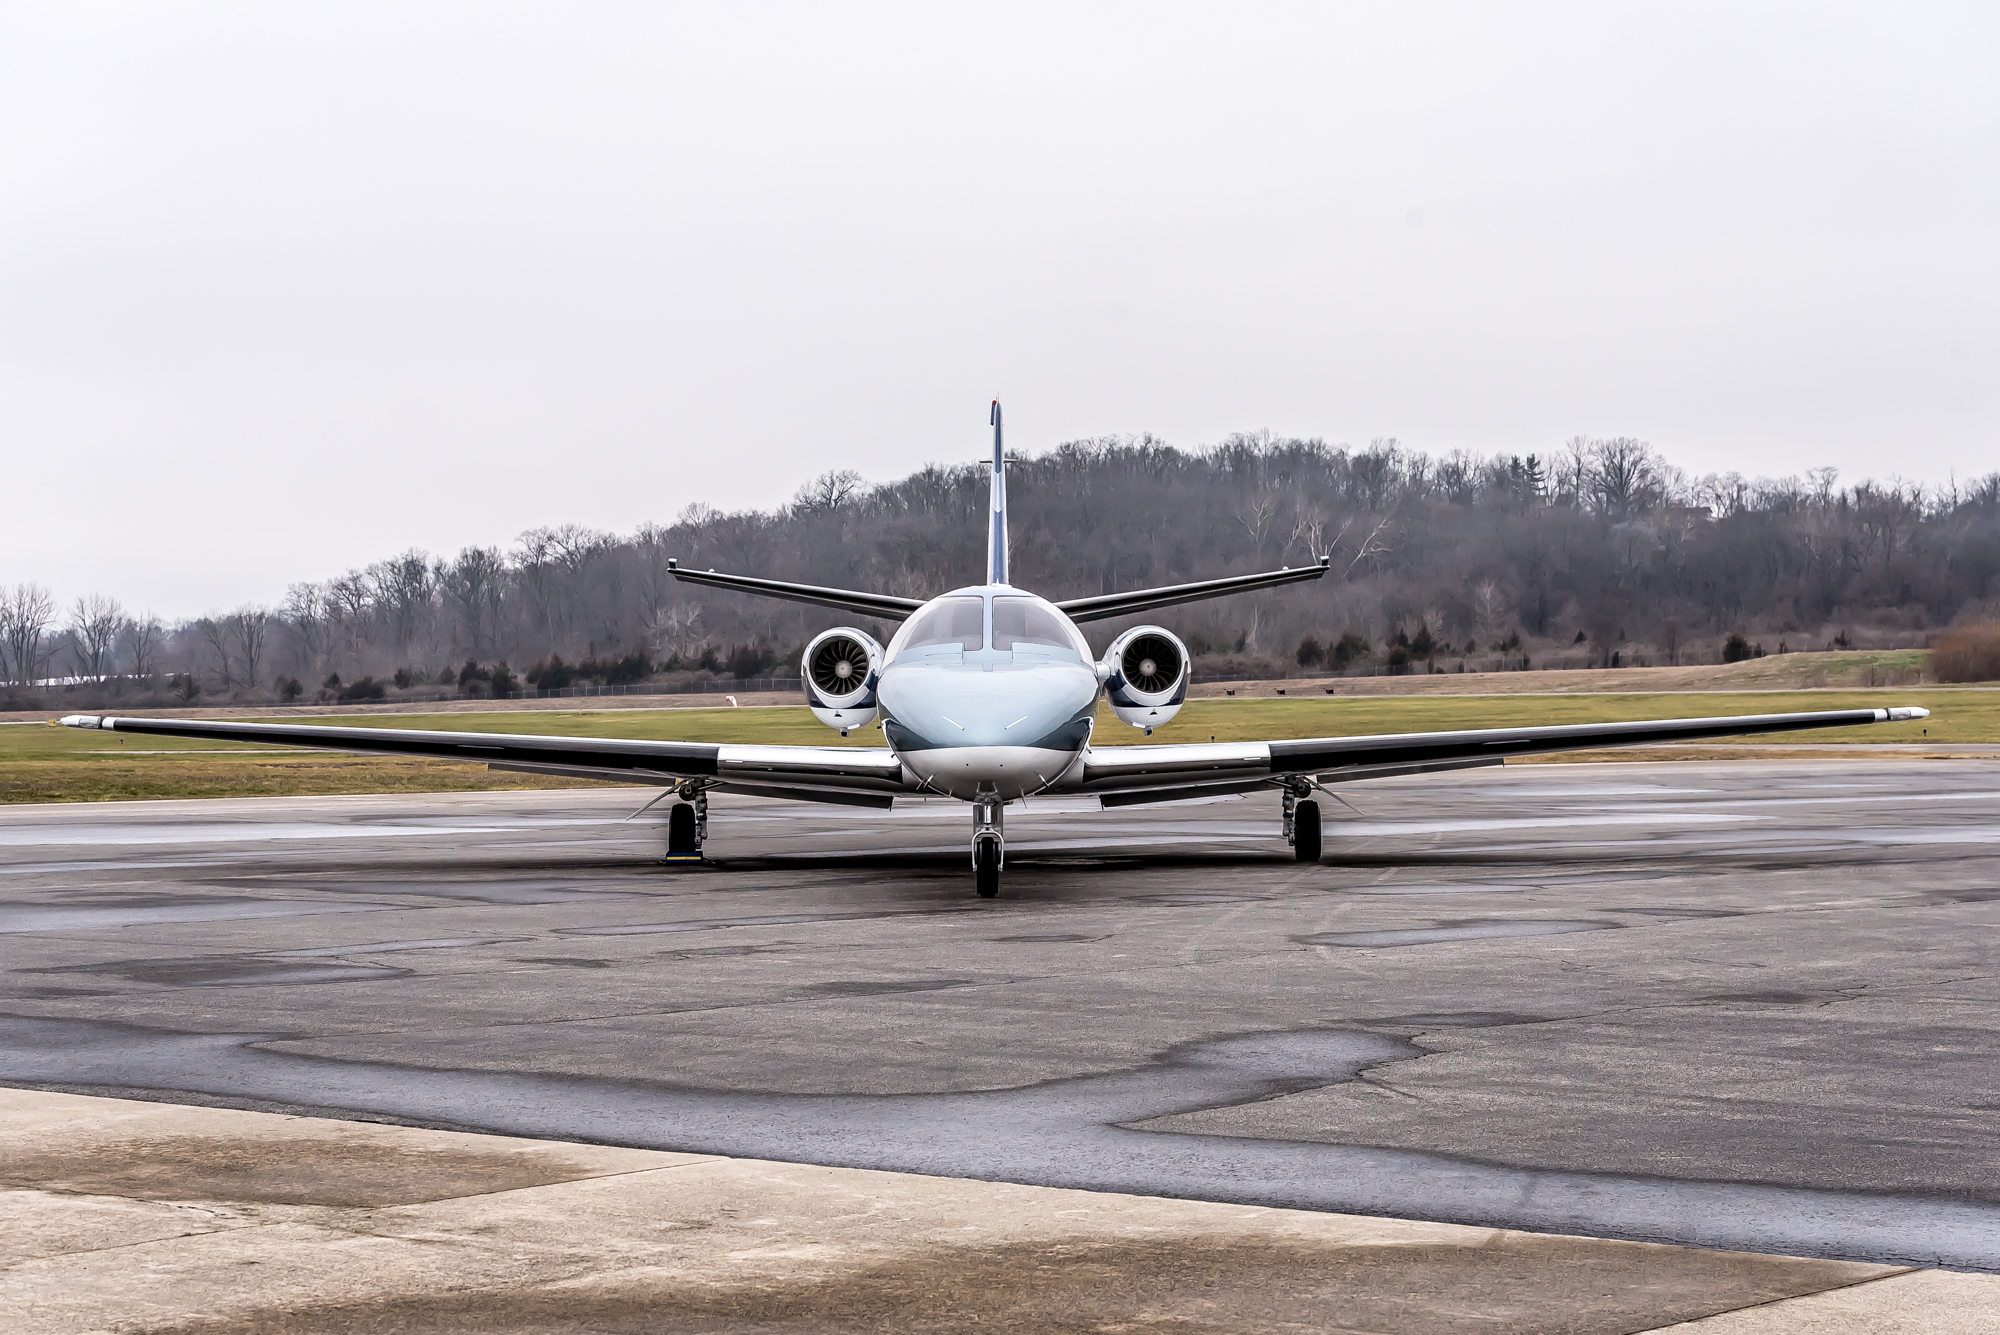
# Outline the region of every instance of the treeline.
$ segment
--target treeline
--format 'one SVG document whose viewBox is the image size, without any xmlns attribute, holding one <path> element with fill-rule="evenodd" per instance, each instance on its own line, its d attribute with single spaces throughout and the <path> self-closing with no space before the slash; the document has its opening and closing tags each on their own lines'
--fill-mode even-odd
<svg viewBox="0 0 2000 1335">
<path fill-rule="evenodd" d="M 1078 440 L 1009 465 L 1015 582 L 1057 599 L 1299 564 L 1330 552 L 1334 572 L 1318 585 L 1185 607 L 1154 615 L 1186 637 L 1205 672 L 1406 670 L 1710 661 L 1761 650 L 1922 644 L 1937 628 L 2000 611 L 2000 472 L 1970 483 L 1840 482 L 1831 468 L 1777 480 L 1685 475 L 1640 440 L 1576 438 L 1546 455 L 1423 454 L 1383 439 L 1359 449 L 1261 433 L 1186 451 L 1149 437 Z M 524 532 L 510 548 L 472 547 L 446 558 L 415 549 L 323 581 L 293 584 L 278 606 L 250 606 L 170 625 L 95 595 L 62 607 L 32 582 L 0 591 L 0 676 L 17 694 L 52 681 L 192 699 L 355 698 L 420 689 L 489 693 L 694 674 L 741 677 L 794 672 L 801 644 L 838 614 L 678 585 L 667 562 L 923 597 L 977 580 L 984 559 L 986 482 L 982 465 L 934 466 L 877 486 L 844 469 L 814 478 L 780 509 L 726 513 L 693 501 L 672 520 L 620 536 L 573 524 Z M 1100 645 L 1121 622 L 1090 627 Z"/>
</svg>

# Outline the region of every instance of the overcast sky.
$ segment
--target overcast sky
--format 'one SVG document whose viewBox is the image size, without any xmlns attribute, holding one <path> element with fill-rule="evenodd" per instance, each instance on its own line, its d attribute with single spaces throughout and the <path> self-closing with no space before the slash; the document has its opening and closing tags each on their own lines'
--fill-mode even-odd
<svg viewBox="0 0 2000 1335">
<path fill-rule="evenodd" d="M 2000 6 L 1969 5 L 943 5 L 387 4 L 0 4 L 0 581 L 38 579 L 64 597 L 100 590 L 173 617 L 258 599 L 413 545 L 444 553 L 567 520 L 623 530 L 700 500 L 728 508 L 780 504 L 811 474 L 851 466 L 876 480 L 980 453 L 990 398 L 1005 400 L 1012 444 L 1030 452 L 1076 436 L 1150 431 L 1187 447 L 1257 428 L 1357 444 L 1391 435 L 1418 449 L 1547 450 L 1572 434 L 1641 436 L 1689 469 L 1942 479 L 2000 469 Z"/>
</svg>

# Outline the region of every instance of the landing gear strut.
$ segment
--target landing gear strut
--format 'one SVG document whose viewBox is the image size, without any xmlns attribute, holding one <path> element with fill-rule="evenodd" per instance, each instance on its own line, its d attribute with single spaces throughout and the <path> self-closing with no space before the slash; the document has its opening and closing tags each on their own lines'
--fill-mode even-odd
<svg viewBox="0 0 2000 1335">
<path fill-rule="evenodd" d="M 1286 842 L 1294 848 L 1297 861 L 1318 863 L 1322 852 L 1322 824 L 1319 803 L 1304 796 L 1312 791 L 1310 784 L 1302 780 L 1288 784 L 1283 793 L 1283 828 Z"/>
<path fill-rule="evenodd" d="M 666 854 L 663 861 L 669 864 L 682 863 L 699 863 L 703 861 L 702 849 L 707 831 L 707 797 L 704 789 L 683 787 L 680 796 L 691 800 L 676 802 L 669 810 Z"/>
<path fill-rule="evenodd" d="M 982 795 L 974 801 L 974 833 L 972 851 L 976 893 L 981 897 L 990 898 L 998 895 L 1001 869 L 1004 863 L 1003 804 L 997 796 Z"/>
</svg>

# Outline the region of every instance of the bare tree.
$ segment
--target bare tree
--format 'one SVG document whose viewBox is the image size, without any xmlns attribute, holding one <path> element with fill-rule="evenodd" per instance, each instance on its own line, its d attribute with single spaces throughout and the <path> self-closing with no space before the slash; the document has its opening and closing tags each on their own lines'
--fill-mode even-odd
<svg viewBox="0 0 2000 1335">
<path fill-rule="evenodd" d="M 1237 511 L 1237 517 L 1250 536 L 1257 559 L 1261 562 L 1266 539 L 1278 511 L 1280 502 L 1275 494 L 1265 491 L 1259 491 L 1251 495 Z"/>
<path fill-rule="evenodd" d="M 851 469 L 830 470 L 801 486 L 795 494 L 792 503 L 792 512 L 808 514 L 838 509 L 859 492 L 866 484 L 862 475 Z"/>
<path fill-rule="evenodd" d="M 1472 604 L 1476 629 L 1480 635 L 1490 637 L 1497 632 L 1504 613 L 1504 596 L 1497 582 L 1489 578 L 1478 581 L 1472 587 Z"/>
<path fill-rule="evenodd" d="M 248 689 L 256 689 L 264 654 L 271 614 L 267 608 L 246 604 L 229 614 L 226 620 L 227 629 L 234 639 L 243 669 L 243 685 Z"/>
<path fill-rule="evenodd" d="M 46 633 L 54 617 L 55 607 L 53 598 L 47 589 L 35 583 L 17 583 L 11 591 L 0 589 L 0 620 L 4 620 L 4 635 L 7 654 L 15 680 L 25 688 L 32 689 L 38 679 L 45 675 Z"/>
<path fill-rule="evenodd" d="M 230 649 L 231 634 L 228 615 L 213 615 L 198 620 L 194 627 L 200 638 L 213 655 L 214 667 L 221 690 L 228 691 L 234 687 Z"/>
<path fill-rule="evenodd" d="M 428 553 L 413 548 L 397 556 L 370 566 L 366 573 L 376 607 L 388 618 L 392 650 L 400 655 L 415 639 L 419 620 L 431 602 L 433 591 L 431 562 Z"/>
<path fill-rule="evenodd" d="M 497 633 L 502 585 L 506 574 L 505 562 L 496 547 L 466 547 L 445 569 L 439 580 L 447 602 L 453 610 L 465 638 L 467 651 L 475 656 L 494 648 Z"/>
<path fill-rule="evenodd" d="M 557 561 L 564 571 L 573 577 L 579 575 L 606 554 L 616 541 L 614 535 L 571 522 L 548 531 L 550 543 Z"/>
<path fill-rule="evenodd" d="M 101 681 L 123 619 L 123 610 L 116 600 L 93 594 L 88 598 L 79 597 L 74 603 L 66 633 L 71 658 L 78 676 L 94 681 Z"/>
<path fill-rule="evenodd" d="M 124 637 L 131 675 L 136 679 L 149 680 L 158 673 L 158 660 L 163 629 L 159 619 L 155 614 L 148 612 L 129 620 L 124 627 Z"/>
<path fill-rule="evenodd" d="M 1324 512 L 1320 508 L 1301 496 L 1294 496 L 1295 520 L 1291 537 L 1292 542 L 1303 541 L 1309 557 L 1315 561 L 1325 552 L 1324 538 L 1326 523 Z"/>
<path fill-rule="evenodd" d="M 665 607 L 647 628 L 656 655 L 663 652 L 667 655 L 691 655 L 701 644 L 700 625 L 703 608 L 694 604 L 682 604 Z"/>
<path fill-rule="evenodd" d="M 371 607 L 371 593 L 368 579 L 361 571 L 351 571 L 328 582 L 325 589 L 325 605 L 328 619 L 338 635 L 335 647 L 353 656 L 361 652 Z"/>
<path fill-rule="evenodd" d="M 1660 646 L 1666 653 L 1670 665 L 1678 665 L 1685 637 L 1684 627 L 1678 618 L 1669 617 L 1663 625 L 1660 634 Z"/>
<path fill-rule="evenodd" d="M 1586 487 L 1592 495 L 1601 513 L 1614 520 L 1623 520 L 1657 500 L 1660 480 L 1658 463 L 1645 443 L 1629 436 L 1591 442 Z"/>
<path fill-rule="evenodd" d="M 316 674 L 323 666 L 330 649 L 330 630 L 325 593 L 319 585 L 308 583 L 294 583 L 288 587 L 286 597 L 279 614 L 295 633 L 308 672 Z"/>
</svg>

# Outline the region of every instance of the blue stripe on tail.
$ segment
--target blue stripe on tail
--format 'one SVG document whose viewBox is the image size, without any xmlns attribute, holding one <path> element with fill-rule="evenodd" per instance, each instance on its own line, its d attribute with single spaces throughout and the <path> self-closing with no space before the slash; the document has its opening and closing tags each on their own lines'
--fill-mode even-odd
<svg viewBox="0 0 2000 1335">
<path fill-rule="evenodd" d="M 992 403 L 990 421 L 993 431 L 992 472 L 990 486 L 991 509 L 988 580 L 989 584 L 1008 584 L 1008 549 L 1001 406 L 997 400 Z"/>
</svg>

